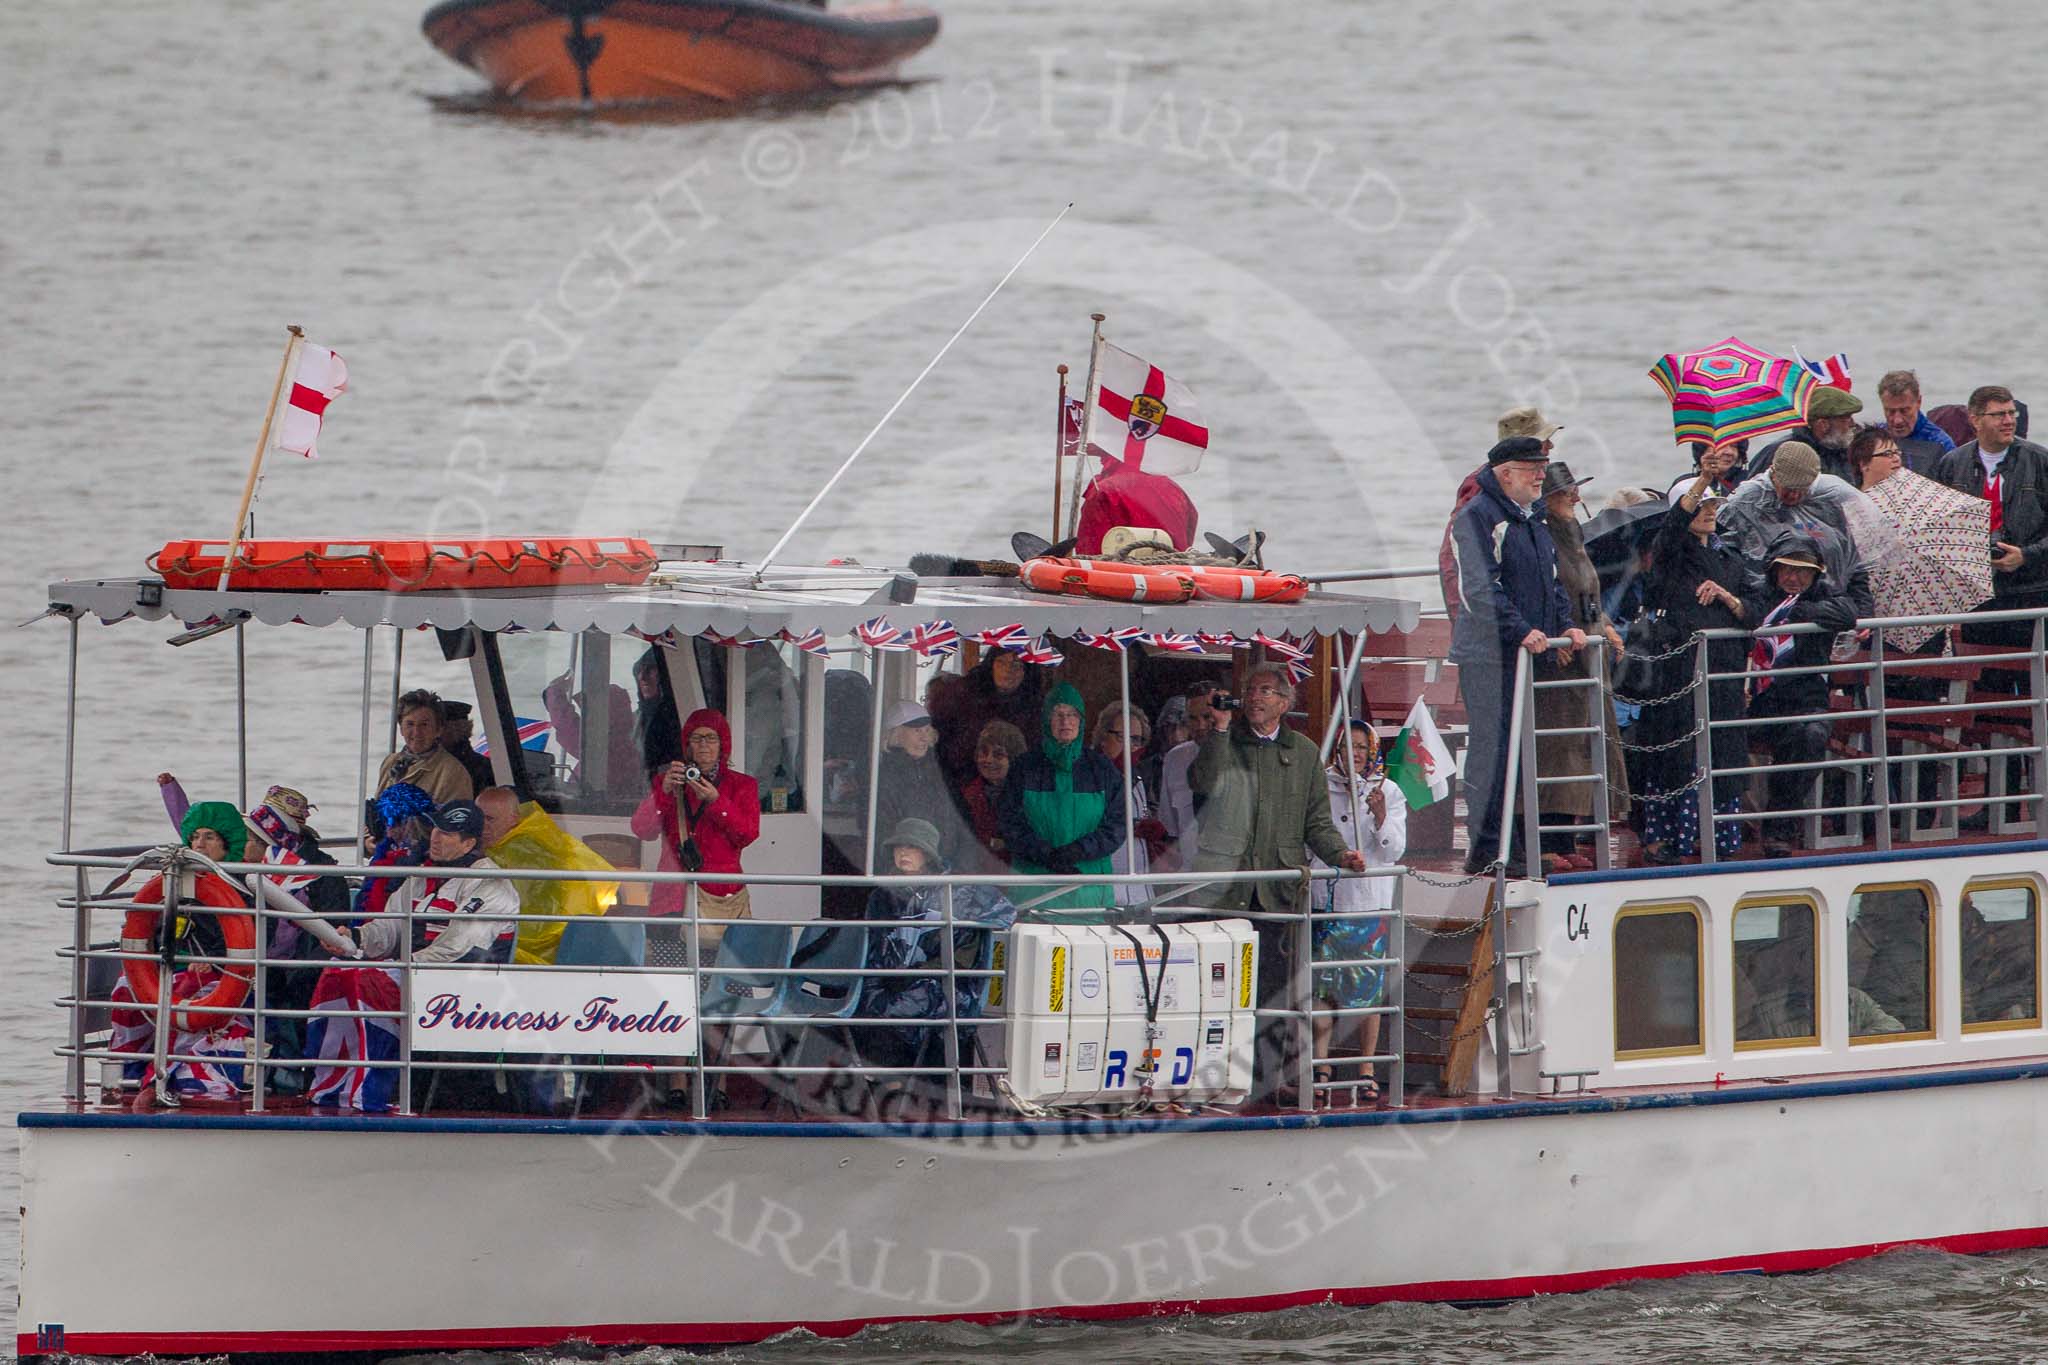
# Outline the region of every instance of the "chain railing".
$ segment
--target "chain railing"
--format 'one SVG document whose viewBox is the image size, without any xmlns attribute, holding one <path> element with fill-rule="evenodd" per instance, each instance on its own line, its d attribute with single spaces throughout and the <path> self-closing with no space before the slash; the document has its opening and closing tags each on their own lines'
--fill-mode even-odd
<svg viewBox="0 0 2048 1365">
<path fill-rule="evenodd" d="M 58 852 L 48 861 L 72 870 L 74 891 L 59 903 L 73 913 L 73 943 L 57 951 L 71 963 L 71 990 L 56 1003 L 70 1012 L 69 1040 L 56 1050 L 67 1060 L 67 1099 L 87 1103 L 90 1063 L 152 1063 L 156 1103 L 173 1108 L 172 1066 L 222 1064 L 222 1055 L 175 1050 L 180 1016 L 246 1020 L 247 1105 L 255 1113 L 267 1109 L 269 1073 L 331 1068 L 397 1072 L 395 1112 L 416 1112 L 415 1074 L 453 1072 L 590 1076 L 687 1074 L 694 1118 L 711 1118 L 712 1093 L 730 1076 L 748 1076 L 787 1102 L 795 1079 L 930 1082 L 943 1086 L 943 1115 L 959 1120 L 979 1079 L 995 1101 L 1007 1068 L 966 1059 L 962 1041 L 1005 1023 L 1000 1013 L 962 1012 L 961 989 L 978 986 L 983 1002 L 1003 968 L 958 960 L 956 931 L 1000 935 L 1001 926 L 956 911 L 955 894 L 965 887 L 994 887 L 1003 893 L 1142 887 L 1148 903 L 1086 911 L 1090 922 L 1132 925 L 1232 918 L 1255 921 L 1266 943 L 1289 942 L 1295 971 L 1284 998 L 1262 1003 L 1255 1016 L 1296 1031 L 1289 1055 L 1302 1059 L 1294 1103 L 1305 1110 L 1341 1085 L 1323 1082 L 1316 1069 L 1338 1063 L 1390 1067 L 1390 1102 L 1404 1101 L 1401 868 L 1356 873 L 1326 868 L 1204 874 L 881 876 L 458 868 L 446 875 L 509 883 L 588 882 L 685 887 L 684 912 L 663 917 L 613 908 L 601 916 L 534 913 L 476 916 L 476 920 L 519 927 L 548 923 L 681 928 L 687 966 L 414 961 L 413 923 L 446 924 L 450 913 L 394 904 L 374 914 L 399 921 L 395 958 L 275 956 L 270 949 L 276 924 L 329 927 L 312 909 L 282 909 L 261 884 L 278 870 L 265 863 L 216 862 L 189 849 L 166 847 L 135 853 Z M 696 1045 L 688 1056 L 619 1062 L 620 1050 L 588 1057 L 413 1055 L 416 986 L 455 968 L 532 976 L 581 971 L 688 979 L 697 1017 Z M 871 980 L 935 981 L 945 999 L 943 1012 L 900 1017 L 856 1014 L 748 1013 L 722 1019 L 704 1016 L 705 979 L 741 976 L 775 982 L 828 977 L 857 999 Z M 740 924 L 788 926 L 792 942 L 812 926 L 865 937 L 906 929 L 938 933 L 939 960 L 896 969 L 867 965 L 719 962 L 705 939 Z M 826 919 L 800 915 L 729 920 L 701 915 L 695 887 L 705 880 L 753 887 L 940 889 L 937 917 Z M 399 988 L 398 1008 L 284 1008 L 268 998 L 271 970 L 320 972 L 337 968 L 391 970 Z M 284 1056 L 267 1048 L 268 1025 L 280 1020 L 384 1021 L 394 1026 L 400 1050 L 396 1058 Z M 181 915 L 198 912 L 254 918 L 254 950 L 207 954 L 182 950 L 175 925 Z M 1315 959 L 1315 926 L 1348 920 L 1386 920 L 1392 933 L 1386 957 Z M 1367 1016 L 1386 1018 L 1394 1046 L 1367 1056 L 1317 1055 L 1317 1022 Z M 911 1065 L 880 1065 L 862 1060 L 856 1034 L 879 1027 L 937 1031 L 939 1061 L 921 1044 Z M 176 971 L 198 965 L 249 976 L 248 994 L 231 1006 L 172 999 Z M 1375 878 L 1395 881 L 1391 909 L 1357 911 L 1311 910 L 1309 886 Z M 774 1048 L 767 1064 L 738 1062 L 710 1057 L 708 1031 L 757 1027 L 796 1036 L 796 1049 Z M 1390 983 L 1380 1005 L 1344 1007 L 1323 1004 L 1317 978 L 1344 968 L 1377 969 Z M 1178 897 L 1260 886 L 1283 886 L 1301 903 L 1299 911 L 1238 910 L 1172 903 Z M 156 936 L 146 950 L 97 938 L 93 917 L 140 910 L 158 915 Z M 152 1046 L 143 1054 L 97 1039 L 95 1016 L 118 1008 L 151 1020 Z M 195 905 L 182 888 L 187 876 L 216 875 L 247 893 L 254 904 L 238 909 Z M 118 999 L 103 978 L 139 960 L 158 964 L 157 1000 Z M 419 866 L 313 864 L 292 869 L 294 876 L 404 879 L 437 871 Z M 851 1059 L 805 1064 L 789 1061 L 818 1030 L 840 1030 Z M 160 878 L 161 900 L 140 900 L 123 885 L 146 875 Z M 1018 916 L 1017 923 L 1076 923 L 1070 913 Z M 95 871 L 115 874 L 97 894 L 88 885 Z"/>
</svg>

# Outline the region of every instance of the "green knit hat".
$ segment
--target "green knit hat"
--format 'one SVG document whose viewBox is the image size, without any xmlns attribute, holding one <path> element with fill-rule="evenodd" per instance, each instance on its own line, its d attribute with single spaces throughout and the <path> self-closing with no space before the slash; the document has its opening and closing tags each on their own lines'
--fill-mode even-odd
<svg viewBox="0 0 2048 1365">
<path fill-rule="evenodd" d="M 218 801 L 207 801 L 194 804 L 187 811 L 179 827 L 183 843 L 189 848 L 199 830 L 210 829 L 217 833 L 226 844 L 228 861 L 241 861 L 248 834 L 242 815 L 231 803 Z"/>
<path fill-rule="evenodd" d="M 1041 714 L 1042 726 L 1049 736 L 1051 711 L 1057 705 L 1068 705 L 1075 709 L 1084 723 L 1085 733 L 1086 709 L 1084 699 L 1075 686 L 1069 682 L 1061 681 L 1049 690 L 1043 698 Z"/>
</svg>

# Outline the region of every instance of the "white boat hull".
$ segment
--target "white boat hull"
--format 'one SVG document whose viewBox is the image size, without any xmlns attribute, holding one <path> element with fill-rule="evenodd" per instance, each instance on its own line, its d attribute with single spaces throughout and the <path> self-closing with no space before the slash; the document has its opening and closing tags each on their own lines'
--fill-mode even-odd
<svg viewBox="0 0 2048 1365">
<path fill-rule="evenodd" d="M 24 1116 L 20 1350 L 120 1354 L 545 1346 L 556 1342 L 705 1344 L 758 1339 L 799 1326 L 830 1335 L 892 1320 L 1255 1310 L 1319 1301 L 1490 1300 L 1688 1273 L 1814 1269 L 1909 1243 L 1973 1252 L 2048 1244 L 2043 1176 L 2048 1064 L 1737 1089 L 1326 1118 L 1208 1120 L 1114 1131 L 1006 1124 L 910 1136 L 865 1126 L 667 1124 L 620 1130 L 593 1123 Z"/>
</svg>

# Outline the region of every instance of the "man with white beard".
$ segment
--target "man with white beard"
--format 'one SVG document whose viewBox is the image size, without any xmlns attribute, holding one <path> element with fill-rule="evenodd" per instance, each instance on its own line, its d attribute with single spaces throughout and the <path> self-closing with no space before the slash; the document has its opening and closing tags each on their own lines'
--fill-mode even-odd
<svg viewBox="0 0 2048 1365">
<path fill-rule="evenodd" d="M 1823 385 L 1813 390 L 1809 399 L 1806 424 L 1792 430 L 1782 439 L 1762 451 L 1750 465 L 1750 477 L 1767 472 L 1778 450 L 1796 441 L 1814 449 L 1821 459 L 1821 472 L 1843 479 L 1853 485 L 1859 483 L 1849 463 L 1847 453 L 1857 427 L 1855 417 L 1863 408 L 1862 401 L 1847 390 Z"/>
</svg>

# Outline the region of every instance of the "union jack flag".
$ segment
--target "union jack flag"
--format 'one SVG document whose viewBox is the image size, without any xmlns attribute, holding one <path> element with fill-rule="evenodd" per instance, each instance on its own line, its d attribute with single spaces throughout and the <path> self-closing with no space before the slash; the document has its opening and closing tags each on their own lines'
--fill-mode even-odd
<svg viewBox="0 0 2048 1365">
<path fill-rule="evenodd" d="M 1231 650 L 1239 643 L 1233 634 L 1206 633 L 1198 633 L 1196 637 L 1202 646 L 1207 649 Z"/>
<path fill-rule="evenodd" d="M 1145 634 L 1141 627 L 1124 627 L 1101 633 L 1082 631 L 1073 636 L 1074 641 L 1086 647 L 1122 652 L 1130 642 L 1141 641 Z"/>
<path fill-rule="evenodd" d="M 800 636 L 788 630 L 780 632 L 780 639 L 792 644 L 804 652 L 825 657 L 829 652 L 826 643 L 826 638 L 822 629 L 813 629 Z"/>
<path fill-rule="evenodd" d="M 1203 649 L 1202 643 L 1195 635 L 1178 632 L 1155 632 L 1143 635 L 1143 642 L 1154 647 L 1171 652 L 1198 653 Z"/>
<path fill-rule="evenodd" d="M 302 868 L 307 866 L 305 860 L 293 849 L 277 845 L 265 846 L 262 860 L 269 865 L 291 868 Z M 279 872 L 268 874 L 271 880 L 287 892 L 294 892 L 311 883 L 315 878 L 311 873 Z"/>
<path fill-rule="evenodd" d="M 903 632 L 889 623 L 885 618 L 877 616 L 855 627 L 854 634 L 859 643 L 871 649 L 889 651 L 904 651 L 910 648 Z"/>
<path fill-rule="evenodd" d="M 765 642 L 761 636 L 727 636 L 711 630 L 707 630 L 702 633 L 703 637 L 715 645 L 722 647 L 750 647 Z M 656 643 L 666 643 L 657 639 Z"/>
<path fill-rule="evenodd" d="M 1795 346 L 1793 353 L 1794 361 L 1814 375 L 1821 385 L 1834 387 L 1847 391 L 1853 389 L 1847 353 L 1837 353 L 1821 361 L 1807 360 Z"/>
<path fill-rule="evenodd" d="M 673 628 L 666 628 L 662 632 L 651 634 L 637 627 L 629 627 L 627 633 L 651 644 L 672 649 L 680 647 L 681 641 Z"/>
<path fill-rule="evenodd" d="M 515 717 L 516 727 L 516 742 L 520 748 L 535 751 L 545 750 L 548 735 L 553 731 L 553 722 L 548 719 L 531 720 Z M 475 743 L 475 751 L 480 755 L 489 755 L 489 742 L 486 736 Z"/>
<path fill-rule="evenodd" d="M 974 637 L 976 642 L 985 647 L 1013 650 L 1023 650 L 1029 646 L 1030 638 L 1024 625 L 1018 621 L 1003 626 L 978 632 Z"/>
<path fill-rule="evenodd" d="M 1021 661 L 1030 664 L 1046 666 L 1058 665 L 1064 661 L 1064 655 L 1053 647 L 1050 636 L 1042 633 L 1038 639 L 1029 643 L 1018 652 Z"/>
<path fill-rule="evenodd" d="M 960 645 L 960 634 L 949 621 L 936 620 L 915 625 L 909 635 L 909 647 L 922 657 L 947 656 L 956 653 Z"/>
<path fill-rule="evenodd" d="M 1313 651 L 1285 637 L 1275 637 L 1259 631 L 1253 638 L 1253 643 L 1263 646 L 1269 654 L 1286 666 L 1291 680 L 1297 684 L 1306 681 L 1313 671 L 1309 661 Z"/>
</svg>

